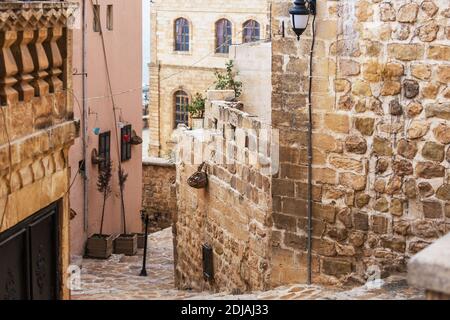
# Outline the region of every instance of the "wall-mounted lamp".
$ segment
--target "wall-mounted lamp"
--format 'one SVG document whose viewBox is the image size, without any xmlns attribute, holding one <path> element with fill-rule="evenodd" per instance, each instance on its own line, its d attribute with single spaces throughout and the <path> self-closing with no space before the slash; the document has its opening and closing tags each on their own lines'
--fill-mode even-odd
<svg viewBox="0 0 450 320">
<path fill-rule="evenodd" d="M 288 11 L 291 15 L 292 19 L 292 26 L 293 30 L 297 36 L 299 41 L 300 37 L 306 29 L 308 24 L 309 16 L 312 15 L 316 15 L 316 0 L 294 0 L 294 6 Z"/>
</svg>

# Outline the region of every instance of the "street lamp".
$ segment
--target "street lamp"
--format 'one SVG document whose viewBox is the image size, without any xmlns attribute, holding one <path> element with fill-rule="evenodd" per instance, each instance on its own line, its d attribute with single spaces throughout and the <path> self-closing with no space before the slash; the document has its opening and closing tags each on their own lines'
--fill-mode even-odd
<svg viewBox="0 0 450 320">
<path fill-rule="evenodd" d="M 300 37 L 306 29 L 308 24 L 309 16 L 312 15 L 316 15 L 316 0 L 294 0 L 294 6 L 288 11 L 291 15 L 292 19 L 292 24 L 293 30 L 297 36 L 299 41 Z"/>
</svg>

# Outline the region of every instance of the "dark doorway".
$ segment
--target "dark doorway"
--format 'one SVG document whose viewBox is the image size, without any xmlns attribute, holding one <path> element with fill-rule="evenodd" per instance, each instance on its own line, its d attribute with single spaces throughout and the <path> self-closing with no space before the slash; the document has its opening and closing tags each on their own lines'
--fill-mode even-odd
<svg viewBox="0 0 450 320">
<path fill-rule="evenodd" d="M 59 292 L 58 288 L 59 278 L 58 258 L 59 254 L 58 233 L 58 204 L 55 203 L 33 215 L 29 218 L 10 229 L 0 234 L 0 300 L 55 300 L 59 298 Z"/>
</svg>

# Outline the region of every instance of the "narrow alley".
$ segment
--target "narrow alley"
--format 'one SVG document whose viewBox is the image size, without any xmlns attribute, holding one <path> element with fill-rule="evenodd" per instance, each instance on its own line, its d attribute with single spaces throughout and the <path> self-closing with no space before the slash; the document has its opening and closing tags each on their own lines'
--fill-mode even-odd
<svg viewBox="0 0 450 320">
<path fill-rule="evenodd" d="M 121 255 L 113 255 L 109 260 L 102 260 L 84 259 L 82 264 L 81 291 L 72 291 L 72 299 L 77 300 L 173 300 L 185 299 L 192 300 L 214 299 L 225 300 L 268 300 L 272 299 L 291 300 L 321 300 L 325 299 L 354 300 L 383 300 L 424 299 L 423 291 L 408 287 L 404 276 L 392 276 L 384 280 L 380 289 L 369 290 L 366 286 L 354 288 L 350 290 L 341 290 L 317 286 L 297 285 L 285 286 L 266 292 L 256 292 L 251 294 L 235 295 L 226 292 L 213 294 L 209 292 L 199 292 L 176 290 L 174 286 L 173 266 L 173 248 L 171 227 L 149 236 L 148 268 L 147 266 L 148 277 L 139 277 L 142 264 L 142 248 L 137 256 L 129 257 Z"/>
</svg>

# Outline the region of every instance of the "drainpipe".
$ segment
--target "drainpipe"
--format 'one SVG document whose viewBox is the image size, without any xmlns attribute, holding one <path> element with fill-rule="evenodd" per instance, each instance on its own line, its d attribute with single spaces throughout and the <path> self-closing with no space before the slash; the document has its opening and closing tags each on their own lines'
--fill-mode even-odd
<svg viewBox="0 0 450 320">
<path fill-rule="evenodd" d="M 89 186 L 88 153 L 88 119 L 87 92 L 87 24 L 87 17 L 86 0 L 83 0 L 82 5 L 83 6 L 82 11 L 82 52 L 82 90 L 83 134 L 83 150 L 84 172 L 83 195 L 83 199 L 84 227 L 84 231 L 87 232 L 88 228 L 88 215 L 89 193 Z"/>
</svg>

